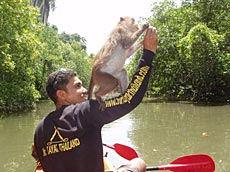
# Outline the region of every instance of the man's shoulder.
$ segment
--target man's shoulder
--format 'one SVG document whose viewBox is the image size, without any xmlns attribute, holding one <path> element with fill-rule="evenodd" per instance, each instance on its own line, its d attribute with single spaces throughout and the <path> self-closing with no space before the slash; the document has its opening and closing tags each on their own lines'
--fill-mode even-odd
<svg viewBox="0 0 230 172">
<path fill-rule="evenodd" d="M 35 132 L 35 134 L 39 132 L 43 132 L 47 130 L 48 128 L 46 127 L 49 127 L 52 122 L 54 117 L 59 113 L 57 112 L 59 111 L 55 110 L 51 112 L 47 115 L 42 118 L 37 125 Z"/>
</svg>

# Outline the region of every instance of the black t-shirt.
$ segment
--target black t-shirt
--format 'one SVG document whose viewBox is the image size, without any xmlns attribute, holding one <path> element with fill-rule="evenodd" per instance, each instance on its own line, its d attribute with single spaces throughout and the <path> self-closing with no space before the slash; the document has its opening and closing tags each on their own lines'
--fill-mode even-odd
<svg viewBox="0 0 230 172">
<path fill-rule="evenodd" d="M 125 115 L 134 109 L 142 100 L 146 90 L 152 67 L 152 61 L 154 56 L 153 52 L 144 49 L 136 71 L 125 93 L 117 97 L 105 100 L 106 107 L 105 111 L 100 111 L 98 102 L 92 99 L 76 105 L 68 105 L 52 112 L 42 119 L 38 125 L 35 132 L 34 139 L 35 148 L 37 152 L 39 160 L 41 163 L 45 172 L 104 172 L 103 159 L 103 152 L 101 132 L 103 125 L 111 122 Z"/>
</svg>

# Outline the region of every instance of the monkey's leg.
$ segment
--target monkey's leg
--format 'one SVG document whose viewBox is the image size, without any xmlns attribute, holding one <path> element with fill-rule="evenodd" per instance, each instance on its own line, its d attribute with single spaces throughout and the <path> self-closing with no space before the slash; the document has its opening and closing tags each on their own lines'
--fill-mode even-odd
<svg viewBox="0 0 230 172">
<path fill-rule="evenodd" d="M 124 69 L 122 69 L 116 76 L 116 77 L 118 80 L 120 85 L 121 93 L 124 93 L 125 92 L 127 88 L 129 83 L 128 84 L 128 80 L 127 71 Z"/>
<path fill-rule="evenodd" d="M 103 99 L 102 98 L 103 95 L 105 95 L 110 92 L 114 90 L 118 85 L 118 81 L 115 77 L 111 75 L 106 73 L 98 72 L 97 75 L 97 81 L 96 85 L 100 86 L 99 87 L 99 89 L 95 92 L 95 96 L 97 100 L 100 105 L 100 110 L 105 110 L 105 104 Z"/>
</svg>

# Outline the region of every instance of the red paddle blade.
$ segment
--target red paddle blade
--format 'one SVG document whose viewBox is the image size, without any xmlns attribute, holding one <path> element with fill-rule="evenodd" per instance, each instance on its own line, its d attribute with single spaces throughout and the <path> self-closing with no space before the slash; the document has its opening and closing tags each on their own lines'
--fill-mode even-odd
<svg viewBox="0 0 230 172">
<path fill-rule="evenodd" d="M 119 155 L 128 160 L 131 160 L 138 157 L 138 155 L 136 151 L 130 147 L 128 147 L 128 146 L 116 143 L 117 144 L 112 145 L 114 146 L 114 149 Z"/>
<path fill-rule="evenodd" d="M 203 154 L 196 154 L 194 155 L 190 155 L 181 157 L 175 160 L 168 165 L 158 167 L 159 170 L 170 170 L 174 172 L 214 172 L 215 170 L 215 166 L 214 162 L 210 156 Z"/>
</svg>

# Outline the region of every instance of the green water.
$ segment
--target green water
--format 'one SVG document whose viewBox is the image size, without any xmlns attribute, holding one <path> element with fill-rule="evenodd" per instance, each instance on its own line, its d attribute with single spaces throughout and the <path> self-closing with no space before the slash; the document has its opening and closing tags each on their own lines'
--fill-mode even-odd
<svg viewBox="0 0 230 172">
<path fill-rule="evenodd" d="M 226 172 L 230 170 L 230 105 L 220 106 L 197 106 L 187 103 L 181 102 L 179 103 L 143 103 L 132 112 L 126 116 L 110 124 L 106 125 L 103 129 L 103 142 L 110 145 L 117 143 L 127 145 L 135 149 L 140 157 L 144 159 L 149 166 L 164 165 L 169 163 L 178 157 L 191 154 L 208 154 L 214 159 L 216 167 L 216 172 Z M 1 172 L 32 172 L 35 167 L 35 162 L 31 156 L 31 144 L 33 141 L 33 133 L 36 126 L 40 119 L 55 107 L 50 103 L 44 102 L 38 104 L 37 109 L 31 112 L 22 113 L 0 120 L 0 168 Z M 119 156 L 112 149 L 105 148 L 105 152 L 108 152 L 108 157 L 116 166 L 127 161 Z"/>
</svg>

